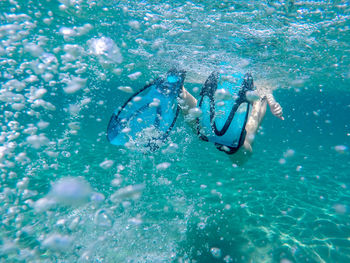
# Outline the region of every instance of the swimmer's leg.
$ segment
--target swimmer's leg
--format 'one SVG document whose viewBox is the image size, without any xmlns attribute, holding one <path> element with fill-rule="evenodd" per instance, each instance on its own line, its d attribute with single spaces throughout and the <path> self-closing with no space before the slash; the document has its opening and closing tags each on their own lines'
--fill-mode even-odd
<svg viewBox="0 0 350 263">
<path fill-rule="evenodd" d="M 195 125 L 196 123 L 195 118 L 191 117 L 190 114 L 190 110 L 196 107 L 197 105 L 197 101 L 183 86 L 182 92 L 180 95 L 179 105 L 183 114 L 185 118 L 185 121 L 190 125 L 192 129 L 195 129 Z"/>
<path fill-rule="evenodd" d="M 247 134 L 243 146 L 247 152 L 252 152 L 252 148 L 251 146 L 253 142 L 256 132 L 260 125 L 266 112 L 266 100 L 265 98 L 253 102 L 253 106 L 246 125 L 246 130 Z M 184 115 L 187 122 L 191 127 L 191 128 L 195 129 L 195 123 L 196 125 L 195 119 L 190 117 L 189 111 L 197 106 L 197 101 L 183 86 L 182 92 L 180 96 L 181 98 L 179 102 L 179 105 Z M 238 151 L 235 155 L 239 155 Z M 248 155 L 245 152 L 244 155 Z"/>
<path fill-rule="evenodd" d="M 266 107 L 267 103 L 265 98 L 264 98 L 254 102 L 252 108 L 251 113 L 247 121 L 246 128 L 246 137 L 243 146 L 247 151 L 252 152 L 252 144 L 254 140 L 257 131 L 261 124 L 266 112 Z"/>
<path fill-rule="evenodd" d="M 252 110 L 247 122 L 246 126 L 246 130 L 247 134 L 243 146 L 236 153 L 230 156 L 231 161 L 235 164 L 239 166 L 243 165 L 249 158 L 252 154 L 252 146 L 257 131 L 261 124 L 266 112 L 267 104 L 268 104 L 271 110 L 272 114 L 284 121 L 282 108 L 279 103 L 277 103 L 271 93 L 267 93 L 263 98 L 253 102 Z"/>
<path fill-rule="evenodd" d="M 254 102 L 252 110 L 247 122 L 246 126 L 246 130 L 247 134 L 243 145 L 246 150 L 252 152 L 252 144 L 254 140 L 258 127 L 259 128 L 264 117 L 265 116 L 267 104 L 268 104 L 273 115 L 283 120 L 284 120 L 282 107 L 280 105 L 273 97 L 272 93 L 267 93 L 263 98 Z"/>
<path fill-rule="evenodd" d="M 239 150 L 234 154 L 230 155 L 230 160 L 231 158 L 232 163 L 238 166 L 241 166 L 249 159 L 252 154 L 252 144 L 254 140 L 257 131 L 261 124 L 266 112 L 266 107 L 267 103 L 265 98 L 253 102 L 252 109 L 247 121 L 246 128 L 245 126 L 246 132 L 246 137 L 243 146 L 239 148 Z"/>
</svg>

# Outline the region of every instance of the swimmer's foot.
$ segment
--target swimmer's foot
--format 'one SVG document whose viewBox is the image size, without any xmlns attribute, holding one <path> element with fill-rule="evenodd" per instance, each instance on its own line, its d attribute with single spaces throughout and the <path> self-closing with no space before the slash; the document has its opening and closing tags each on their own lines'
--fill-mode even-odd
<svg viewBox="0 0 350 263">
<path fill-rule="evenodd" d="M 275 99 L 271 93 L 270 93 L 265 96 L 268 104 L 270 108 L 272 114 L 277 117 L 281 119 L 282 120 L 284 120 L 282 107 L 280 105 Z"/>
<path fill-rule="evenodd" d="M 245 140 L 243 146 L 246 151 L 250 153 L 252 153 L 253 152 L 251 144 L 252 140 L 251 139 L 249 143 L 248 140 Z"/>
</svg>

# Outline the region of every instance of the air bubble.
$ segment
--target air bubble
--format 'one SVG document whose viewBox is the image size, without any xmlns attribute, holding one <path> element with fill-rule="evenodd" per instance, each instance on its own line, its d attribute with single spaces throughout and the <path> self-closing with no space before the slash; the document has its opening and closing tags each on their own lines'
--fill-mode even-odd
<svg viewBox="0 0 350 263">
<path fill-rule="evenodd" d="M 129 21 L 128 24 L 129 26 L 135 29 L 139 29 L 140 27 L 140 23 L 139 22 L 134 20 L 135 21 Z"/>
<path fill-rule="evenodd" d="M 214 247 L 210 249 L 210 251 L 213 257 L 216 258 L 221 258 L 222 254 L 221 255 L 221 250 L 218 248 Z"/>
<path fill-rule="evenodd" d="M 90 54 L 92 54 L 100 58 L 100 62 L 103 63 L 109 63 L 109 62 L 118 64 L 122 62 L 123 59 L 120 50 L 113 40 L 107 37 L 100 37 L 102 38 L 97 38 L 91 39 L 88 41 L 89 49 Z"/>
<path fill-rule="evenodd" d="M 156 166 L 157 171 L 158 170 L 165 170 L 169 168 L 171 164 L 167 162 L 164 162 L 159 164 Z"/>
<path fill-rule="evenodd" d="M 335 151 L 341 154 L 344 154 L 346 151 L 347 153 L 348 147 L 344 145 L 336 145 L 334 148 Z"/>
<path fill-rule="evenodd" d="M 160 100 L 155 98 L 154 97 L 153 102 L 152 101 L 149 105 L 149 107 L 158 107 L 160 104 Z"/>
<path fill-rule="evenodd" d="M 201 116 L 202 115 L 202 111 L 197 107 L 193 107 L 195 108 L 191 108 L 189 111 L 189 113 L 192 118 L 197 118 Z"/>
<path fill-rule="evenodd" d="M 176 152 L 178 149 L 179 148 L 177 144 L 175 143 L 170 143 L 166 149 L 162 150 L 163 155 L 164 154 L 167 153 L 171 154 Z"/>
<path fill-rule="evenodd" d="M 197 224 L 198 228 L 202 230 L 205 228 L 206 224 L 203 222 L 201 222 Z"/>
<path fill-rule="evenodd" d="M 129 79 L 134 80 L 138 79 L 142 74 L 141 72 L 134 72 L 136 73 L 129 74 L 128 77 Z"/>
<path fill-rule="evenodd" d="M 100 162 L 100 167 L 105 170 L 109 169 L 113 166 L 114 162 L 113 160 L 107 160 L 103 161 L 101 164 Z"/>
<path fill-rule="evenodd" d="M 95 213 L 94 220 L 95 224 L 101 227 L 105 227 L 108 228 L 112 227 L 112 221 L 111 217 L 106 209 L 100 209 Z"/>
<path fill-rule="evenodd" d="M 118 89 L 124 92 L 129 93 L 133 93 L 134 92 L 132 88 L 128 86 L 121 86 L 119 87 L 118 88 Z"/>
<path fill-rule="evenodd" d="M 49 141 L 47 137 L 45 135 L 41 134 L 39 135 L 32 135 L 27 137 L 27 141 L 33 148 L 38 149 L 43 146 L 48 145 Z"/>
<path fill-rule="evenodd" d="M 116 202 L 120 201 L 124 199 L 138 199 L 141 195 L 141 194 L 145 187 L 144 184 L 139 184 L 137 185 L 130 185 L 125 187 L 118 190 L 111 196 L 111 200 L 114 202 Z"/>
<path fill-rule="evenodd" d="M 84 180 L 80 178 L 76 178 L 66 177 L 68 178 L 63 178 L 53 184 L 52 188 L 47 197 L 59 204 L 68 205 L 79 205 L 88 201 L 91 194 L 91 189 L 89 184 Z"/>
<path fill-rule="evenodd" d="M 42 212 L 47 210 L 55 206 L 56 204 L 56 202 L 49 198 L 45 197 L 38 200 L 34 203 L 34 208 L 36 212 Z"/>
<path fill-rule="evenodd" d="M 219 89 L 215 91 L 215 96 L 216 100 L 230 100 L 232 99 L 232 95 L 227 91 L 224 89 Z"/>
<path fill-rule="evenodd" d="M 67 81 L 66 82 L 66 87 L 63 88 L 63 89 L 67 94 L 71 94 L 76 92 L 85 87 L 86 83 L 86 79 L 84 79 L 77 77 L 71 77 L 73 78 Z"/>
<path fill-rule="evenodd" d="M 66 235 L 54 234 L 50 234 L 42 243 L 43 247 L 45 247 L 52 250 L 58 251 L 62 251 L 62 252 L 66 251 L 71 247 L 72 239 L 72 238 Z"/>
<path fill-rule="evenodd" d="M 226 255 L 223 259 L 225 263 L 232 263 L 233 261 L 232 257 L 228 255 Z"/>
</svg>

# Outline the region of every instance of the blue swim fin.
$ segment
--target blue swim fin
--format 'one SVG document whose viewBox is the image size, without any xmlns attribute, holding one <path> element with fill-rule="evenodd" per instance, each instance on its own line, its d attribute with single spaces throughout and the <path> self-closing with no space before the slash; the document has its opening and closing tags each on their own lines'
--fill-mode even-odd
<svg viewBox="0 0 350 263">
<path fill-rule="evenodd" d="M 254 86 L 252 77 L 249 73 L 244 75 L 237 73 L 232 75 L 220 74 L 214 71 L 208 78 L 205 83 L 200 94 L 201 98 L 198 102 L 198 106 L 202 112 L 202 116 L 197 119 L 197 131 L 199 136 L 202 140 L 214 142 L 218 149 L 224 151 L 229 154 L 235 153 L 244 142 L 246 134 L 245 128 L 251 106 L 251 104 L 246 98 L 245 93 L 249 90 L 253 90 Z"/>
<path fill-rule="evenodd" d="M 143 88 L 128 99 L 120 109 L 116 109 L 111 118 L 107 130 L 107 138 L 110 143 L 114 145 L 134 146 L 138 148 L 142 147 L 151 150 L 156 150 L 159 146 L 167 137 L 174 126 L 180 110 L 177 101 L 182 89 L 185 77 L 185 71 L 171 69 L 167 74 L 165 79 L 159 78 Z"/>
</svg>

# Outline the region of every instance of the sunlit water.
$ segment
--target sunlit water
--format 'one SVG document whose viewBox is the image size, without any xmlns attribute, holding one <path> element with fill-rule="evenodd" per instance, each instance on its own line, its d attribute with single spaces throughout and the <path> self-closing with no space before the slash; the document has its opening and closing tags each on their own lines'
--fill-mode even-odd
<svg viewBox="0 0 350 263">
<path fill-rule="evenodd" d="M 0 262 L 316 262 L 350 262 L 350 199 L 349 186 L 350 107 L 349 78 L 350 9 L 348 1 L 221 1 L 166 2 L 160 1 L 100 1 L 80 0 L 0 1 L 0 122 L 1 126 L 0 145 Z M 232 71 L 252 72 L 256 85 L 264 85 L 276 89 L 273 93 L 284 109 L 285 122 L 275 118 L 268 112 L 254 144 L 254 155 L 243 168 L 233 165 L 225 154 L 216 150 L 212 144 L 199 140 L 180 117 L 168 141 L 156 152 L 148 153 L 112 146 L 106 141 L 106 129 L 111 113 L 135 91 L 175 65 L 187 71 L 186 86 L 198 98 L 200 88 L 212 70 L 230 66 Z"/>
</svg>

